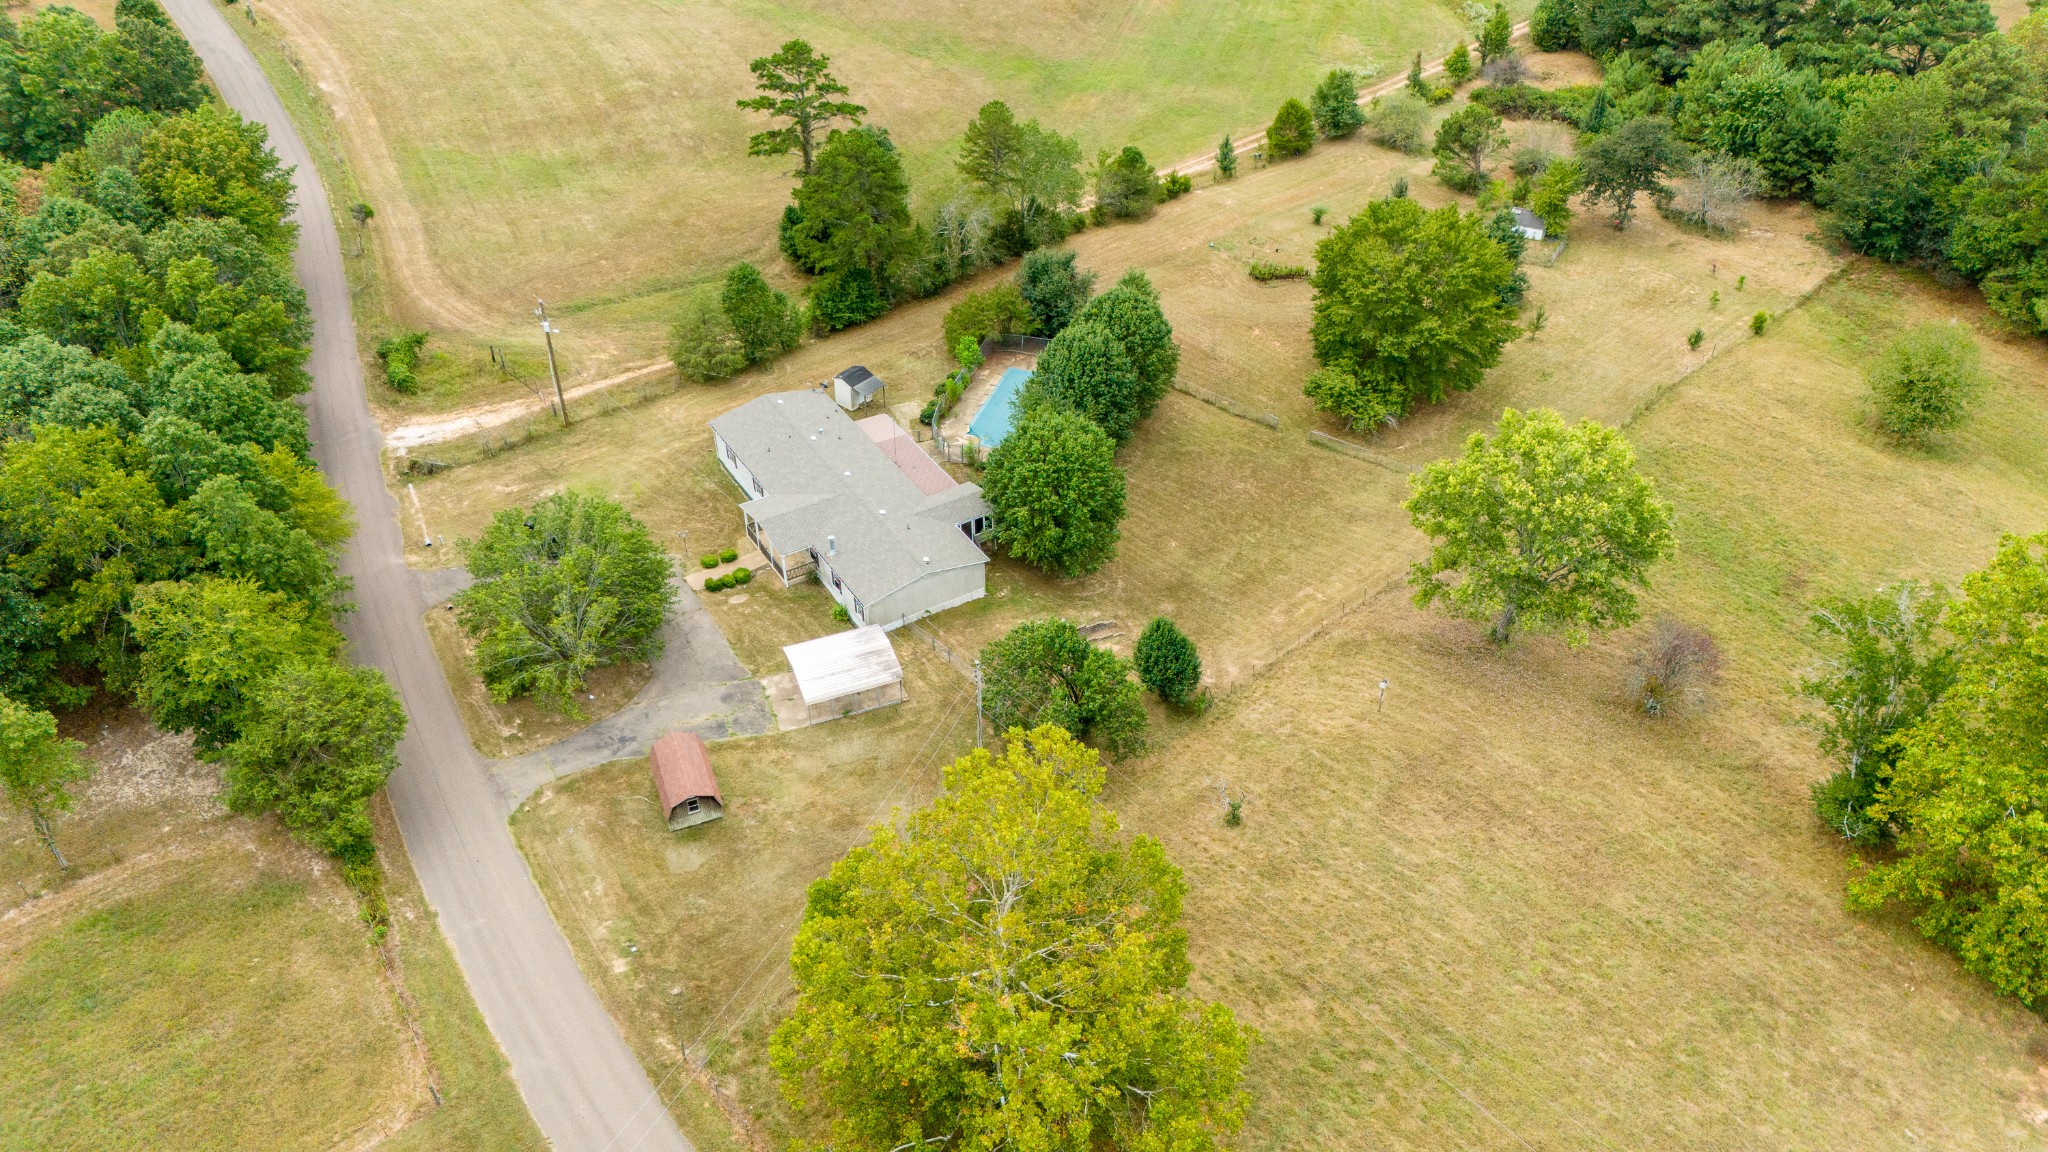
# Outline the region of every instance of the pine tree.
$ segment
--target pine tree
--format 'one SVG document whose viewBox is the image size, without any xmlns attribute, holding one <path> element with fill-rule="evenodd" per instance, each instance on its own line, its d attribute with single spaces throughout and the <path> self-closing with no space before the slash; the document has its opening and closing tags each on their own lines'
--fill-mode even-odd
<svg viewBox="0 0 2048 1152">
<path fill-rule="evenodd" d="M 1237 157 L 1231 137 L 1227 133 L 1221 140 L 1216 153 L 1216 166 L 1221 179 L 1226 180 L 1234 178 L 1237 166 Z"/>
</svg>

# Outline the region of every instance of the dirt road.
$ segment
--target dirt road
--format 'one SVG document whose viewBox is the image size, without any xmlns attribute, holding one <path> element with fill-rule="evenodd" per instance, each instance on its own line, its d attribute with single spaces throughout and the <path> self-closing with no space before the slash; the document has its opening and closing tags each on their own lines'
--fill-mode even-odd
<svg viewBox="0 0 2048 1152">
<path fill-rule="evenodd" d="M 395 506 L 382 481 L 379 431 L 365 400 L 339 240 L 328 201 L 308 152 L 252 54 L 208 0 L 165 0 L 165 6 L 191 42 L 227 103 L 264 126 L 283 163 L 295 167 L 300 241 L 295 263 L 315 319 L 310 410 L 316 458 L 331 481 L 358 510 L 361 529 L 341 565 L 353 582 L 359 611 L 342 620 L 356 659 L 382 668 L 402 696 L 411 721 L 389 792 L 413 865 L 536 1122 L 559 1152 L 692 1152 L 612 1021 L 586 983 L 513 844 L 498 792 L 465 734 L 424 629 L 419 585 L 404 563 Z"/>
</svg>

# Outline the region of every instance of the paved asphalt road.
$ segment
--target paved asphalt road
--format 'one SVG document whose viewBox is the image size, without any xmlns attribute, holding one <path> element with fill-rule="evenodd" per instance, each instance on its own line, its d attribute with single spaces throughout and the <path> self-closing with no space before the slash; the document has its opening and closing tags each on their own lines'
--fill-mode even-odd
<svg viewBox="0 0 2048 1152">
<path fill-rule="evenodd" d="M 300 240 L 295 263 L 315 320 L 310 413 L 316 456 L 327 476 L 358 511 L 359 531 L 340 567 L 353 581 L 358 611 L 342 621 L 356 658 L 384 670 L 402 697 L 411 721 L 388 791 L 417 875 L 536 1121 L 558 1152 L 691 1152 L 634 1056 L 581 974 L 510 836 L 499 792 L 467 738 L 423 627 L 421 587 L 404 563 L 397 511 L 381 476 L 381 436 L 364 397 L 340 244 L 324 189 L 307 150 L 252 54 L 209 0 L 165 0 L 165 6 L 192 44 L 227 103 L 268 128 L 272 145 L 287 166 L 295 166 Z"/>
</svg>

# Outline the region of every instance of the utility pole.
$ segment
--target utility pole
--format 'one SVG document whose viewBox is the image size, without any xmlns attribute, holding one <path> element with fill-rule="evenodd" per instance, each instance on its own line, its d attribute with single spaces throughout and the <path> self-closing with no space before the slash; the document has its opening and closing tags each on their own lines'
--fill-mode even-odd
<svg viewBox="0 0 2048 1152">
<path fill-rule="evenodd" d="M 983 682 L 981 670 L 981 661 L 977 658 L 974 663 L 977 698 L 977 748 L 983 747 Z"/>
<path fill-rule="evenodd" d="M 557 396 L 560 415 L 565 428 L 570 423 L 566 406 L 566 400 L 560 383 L 552 341 L 552 336 L 555 331 L 548 319 L 544 301 L 537 298 L 535 313 L 540 322 L 546 345 L 550 374 Z"/>
</svg>

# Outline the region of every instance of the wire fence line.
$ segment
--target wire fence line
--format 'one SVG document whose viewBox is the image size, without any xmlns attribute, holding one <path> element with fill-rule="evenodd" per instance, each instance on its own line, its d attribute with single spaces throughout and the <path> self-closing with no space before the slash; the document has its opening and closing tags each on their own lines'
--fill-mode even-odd
<svg viewBox="0 0 2048 1152">
<path fill-rule="evenodd" d="M 973 660 L 960 654 L 936 635 L 914 620 L 906 624 L 907 629 L 926 644 L 948 664 L 973 683 L 977 674 Z"/>
<path fill-rule="evenodd" d="M 1415 469 L 1388 459 L 1361 445 L 1315 430 L 1310 430 L 1306 436 L 1311 443 L 1360 459 L 1397 474 L 1406 475 L 1412 473 Z"/>
<path fill-rule="evenodd" d="M 1229 398 L 1202 388 L 1175 380 L 1172 384 L 1173 389 L 1234 416 L 1276 431 L 1281 427 L 1278 416 L 1268 412 L 1260 412 Z"/>
</svg>

